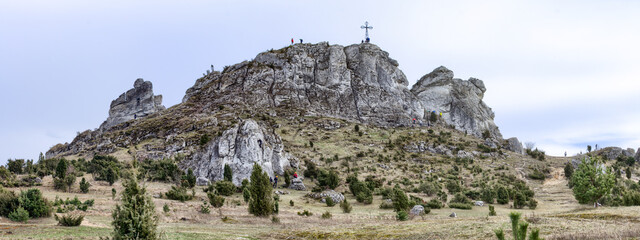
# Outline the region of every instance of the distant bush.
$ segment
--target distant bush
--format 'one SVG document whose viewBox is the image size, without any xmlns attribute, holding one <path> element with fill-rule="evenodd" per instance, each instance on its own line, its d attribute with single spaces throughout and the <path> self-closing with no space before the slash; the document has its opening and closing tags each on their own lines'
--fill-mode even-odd
<svg viewBox="0 0 640 240">
<path fill-rule="evenodd" d="M 340 206 L 344 213 L 350 213 L 352 211 L 352 207 L 349 202 L 345 199 L 340 203 Z"/>
<path fill-rule="evenodd" d="M 455 202 L 451 202 L 447 205 L 451 208 L 454 208 L 459 209 L 468 210 L 472 209 L 472 205 L 470 204 L 461 203 Z"/>
<path fill-rule="evenodd" d="M 187 193 L 187 189 L 185 187 L 179 186 L 172 186 L 171 190 L 170 190 L 164 194 L 168 199 L 181 201 L 182 202 L 190 200 L 193 198 L 193 195 Z"/>
<path fill-rule="evenodd" d="M 25 163 L 24 159 L 17 159 L 13 160 L 9 159 L 7 163 L 7 169 L 11 172 L 15 174 L 22 174 L 23 172 L 24 163 Z"/>
<path fill-rule="evenodd" d="M 187 174 L 182 176 L 182 186 L 186 187 L 187 188 L 191 188 L 195 187 L 196 181 L 196 177 L 194 174 L 192 169 L 190 167 L 187 172 Z"/>
<path fill-rule="evenodd" d="M 574 171 L 574 168 L 572 164 L 568 162 L 565 164 L 564 171 L 566 180 L 567 179 L 571 179 L 571 177 Z"/>
<path fill-rule="evenodd" d="M 332 218 L 332 214 L 328 211 L 324 212 L 326 213 L 323 213 L 321 217 L 324 219 L 330 219 Z"/>
<path fill-rule="evenodd" d="M 515 195 L 513 205 L 514 208 L 519 209 L 523 208 L 526 204 L 526 198 L 524 194 L 520 192 L 517 192 Z"/>
<path fill-rule="evenodd" d="M 102 181 L 107 181 L 111 185 L 119 179 L 121 173 L 122 165 L 116 158 L 112 156 L 108 156 L 96 155 L 92 160 L 87 163 L 87 172 L 93 174 L 95 180 Z"/>
<path fill-rule="evenodd" d="M 537 204 L 538 204 L 536 200 L 532 198 L 528 200 L 527 206 L 531 209 L 535 209 L 537 208 Z"/>
<path fill-rule="evenodd" d="M 430 201 L 426 203 L 427 207 L 429 207 L 431 209 L 439 209 L 443 207 L 443 203 L 436 199 L 431 199 Z"/>
<path fill-rule="evenodd" d="M 54 215 L 55 220 L 57 220 L 59 225 L 62 226 L 79 226 L 82 222 L 84 218 L 85 217 L 81 215 L 77 215 L 67 214 L 68 215 L 63 215 L 59 217 L 58 215 Z"/>
<path fill-rule="evenodd" d="M 384 202 L 383 200 L 379 206 L 380 209 L 393 209 L 394 207 L 394 205 L 392 201 L 389 201 L 385 200 Z"/>
<path fill-rule="evenodd" d="M 420 184 L 418 188 L 420 192 L 427 194 L 428 196 L 432 196 L 442 189 L 441 188 L 440 184 L 439 184 L 435 182 L 428 182 Z"/>
<path fill-rule="evenodd" d="M 301 212 L 297 212 L 298 215 L 300 216 L 304 216 L 308 217 L 313 215 L 313 213 L 308 211 L 309 210 L 305 210 Z"/>
<path fill-rule="evenodd" d="M 325 170 L 320 170 L 318 173 L 318 186 L 323 187 L 331 189 L 335 189 L 338 185 L 340 181 L 340 180 L 336 171 L 331 170 L 329 171 Z"/>
<path fill-rule="evenodd" d="M 168 213 L 170 210 L 169 206 L 165 203 L 163 207 L 163 212 Z"/>
<path fill-rule="evenodd" d="M 248 203 L 250 201 L 251 195 L 251 191 L 250 193 L 249 188 L 244 188 L 243 193 L 242 191 L 243 197 L 243 199 L 245 203 Z"/>
<path fill-rule="evenodd" d="M 161 160 L 157 160 L 147 159 L 141 162 L 140 166 L 142 170 L 142 175 L 146 177 L 149 180 L 153 181 L 172 182 L 176 182 L 180 180 L 183 173 L 176 164 L 174 159 L 165 158 Z"/>
<path fill-rule="evenodd" d="M 503 186 L 499 186 L 497 192 L 497 203 L 500 204 L 508 204 L 510 199 L 508 190 Z"/>
<path fill-rule="evenodd" d="M 18 198 L 13 191 L 10 191 L 0 187 L 0 216 L 4 216 L 6 217 L 12 212 L 16 209 L 18 208 L 19 204 Z"/>
<path fill-rule="evenodd" d="M 328 207 L 332 207 L 335 206 L 335 203 L 331 197 L 326 197 L 325 200 L 325 202 Z"/>
<path fill-rule="evenodd" d="M 304 171 L 304 175 L 306 178 L 313 179 L 317 178 L 318 174 L 318 170 L 316 165 L 313 161 L 309 160 L 306 160 L 305 163 L 307 169 Z"/>
<path fill-rule="evenodd" d="M 544 174 L 536 168 L 536 169 L 532 170 L 534 171 L 527 176 L 531 179 L 538 180 L 544 180 L 546 178 Z"/>
<path fill-rule="evenodd" d="M 495 207 L 493 205 L 489 205 L 489 216 L 496 216 Z"/>
<path fill-rule="evenodd" d="M 215 183 L 215 188 L 218 193 L 219 194 L 225 196 L 230 196 L 235 192 L 237 188 L 236 187 L 232 182 L 228 181 L 219 181 Z"/>
<path fill-rule="evenodd" d="M 396 219 L 399 221 L 404 221 L 408 220 L 408 213 L 404 210 L 402 210 L 397 212 Z"/>
<path fill-rule="evenodd" d="M 88 183 L 84 177 L 81 180 L 80 184 L 79 182 L 79 187 L 82 193 L 87 193 L 89 192 L 89 188 L 90 186 L 89 181 Z"/>
<path fill-rule="evenodd" d="M 394 211 L 398 212 L 401 211 L 409 209 L 409 201 L 405 192 L 398 188 L 394 188 L 393 205 L 394 203 Z"/>
<path fill-rule="evenodd" d="M 495 191 L 491 188 L 490 187 L 486 187 L 481 190 L 481 200 L 488 204 L 493 204 L 495 199 L 496 195 Z"/>
<path fill-rule="evenodd" d="M 207 201 L 203 201 L 203 203 L 200 207 L 200 208 L 199 212 L 204 214 L 208 214 L 210 213 L 210 209 L 209 206 L 210 206 Z"/>
<path fill-rule="evenodd" d="M 227 164 L 225 164 L 224 167 L 224 173 L 223 171 L 224 180 L 231 182 L 232 182 L 233 178 L 233 174 L 231 169 L 229 165 Z"/>
<path fill-rule="evenodd" d="M 472 203 L 471 200 L 464 195 L 460 193 L 457 193 L 454 197 L 450 202 L 455 203 L 470 204 Z"/>
<path fill-rule="evenodd" d="M 48 200 L 43 197 L 39 189 L 30 189 L 26 191 L 22 191 L 18 199 L 20 206 L 24 208 L 28 213 L 31 218 L 49 217 L 52 211 L 52 207 Z"/>
<path fill-rule="evenodd" d="M 526 153 L 533 158 L 540 160 L 544 160 L 545 158 L 545 153 L 546 152 L 539 150 L 536 148 L 535 150 L 527 149 L 526 148 Z"/>
<path fill-rule="evenodd" d="M 24 209 L 24 208 L 20 206 L 9 214 L 8 217 L 11 220 L 17 222 L 21 222 L 25 223 L 28 221 L 29 217 L 29 212 Z"/>
<path fill-rule="evenodd" d="M 462 188 L 457 181 L 453 180 L 448 180 L 446 184 L 446 187 L 450 194 L 454 194 L 460 192 L 461 192 Z"/>
</svg>

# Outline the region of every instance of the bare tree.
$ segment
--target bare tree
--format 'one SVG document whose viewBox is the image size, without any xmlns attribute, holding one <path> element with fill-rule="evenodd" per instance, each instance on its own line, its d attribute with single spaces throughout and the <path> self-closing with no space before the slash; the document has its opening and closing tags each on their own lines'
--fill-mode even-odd
<svg viewBox="0 0 640 240">
<path fill-rule="evenodd" d="M 531 150 L 535 147 L 535 143 L 533 142 L 525 142 L 525 148 Z"/>
</svg>

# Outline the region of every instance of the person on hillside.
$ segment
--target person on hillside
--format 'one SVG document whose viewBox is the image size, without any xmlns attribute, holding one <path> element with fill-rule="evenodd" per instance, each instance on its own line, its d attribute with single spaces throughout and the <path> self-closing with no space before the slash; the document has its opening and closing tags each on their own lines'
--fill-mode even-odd
<svg viewBox="0 0 640 240">
<path fill-rule="evenodd" d="M 298 176 L 297 172 L 293 172 L 295 173 L 293 174 L 294 178 L 298 178 Z"/>
<path fill-rule="evenodd" d="M 274 186 L 273 184 L 274 189 L 277 188 L 278 178 L 277 174 L 274 179 Z"/>
<path fill-rule="evenodd" d="M 291 38 L 291 44 L 294 44 L 294 40 L 295 39 Z"/>
<path fill-rule="evenodd" d="M 301 44 L 302 42 L 303 44 L 303 39 L 299 39 Z"/>
<path fill-rule="evenodd" d="M 417 123 L 416 122 L 416 118 L 413 118 L 413 124 Z"/>
</svg>

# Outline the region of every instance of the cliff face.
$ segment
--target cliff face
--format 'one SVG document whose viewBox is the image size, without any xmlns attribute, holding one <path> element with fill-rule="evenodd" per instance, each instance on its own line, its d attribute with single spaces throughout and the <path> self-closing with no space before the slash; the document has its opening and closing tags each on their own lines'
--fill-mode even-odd
<svg viewBox="0 0 640 240">
<path fill-rule="evenodd" d="M 105 130 L 121 123 L 139 118 L 142 118 L 154 113 L 166 109 L 162 104 L 162 95 L 154 95 L 151 81 L 145 81 L 141 78 L 138 78 L 134 83 L 134 88 L 130 89 L 111 102 L 109 113 L 109 117 L 101 124 L 100 129 Z"/>
<path fill-rule="evenodd" d="M 345 47 L 322 43 L 318 44 L 296 44 L 280 50 L 261 53 L 253 61 L 245 62 L 228 67 L 222 72 L 214 72 L 197 81 L 187 92 L 182 102 L 204 102 L 217 105 L 224 104 L 240 105 L 256 109 L 287 108 L 304 109 L 307 115 L 320 115 L 334 117 L 387 127 L 411 125 L 413 117 L 425 123 L 431 110 L 443 114 L 442 120 L 447 124 L 473 135 L 480 136 L 487 129 L 492 137 L 502 139 L 501 134 L 493 121 L 494 115 L 491 110 L 482 100 L 486 88 L 481 80 L 472 78 L 467 81 L 453 78 L 453 72 L 443 67 L 438 68 L 423 77 L 409 91 L 407 78 L 398 67 L 398 63 L 389 57 L 387 53 L 371 43 L 358 44 Z"/>
</svg>

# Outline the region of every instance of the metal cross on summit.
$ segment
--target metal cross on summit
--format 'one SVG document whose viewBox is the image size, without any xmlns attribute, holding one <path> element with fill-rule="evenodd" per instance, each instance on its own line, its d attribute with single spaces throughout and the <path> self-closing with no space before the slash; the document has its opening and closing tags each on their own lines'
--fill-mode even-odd
<svg viewBox="0 0 640 240">
<path fill-rule="evenodd" d="M 370 42 L 370 37 L 369 39 L 368 31 L 369 29 L 373 29 L 373 27 L 368 25 L 368 20 L 367 22 L 366 20 L 365 25 L 361 26 L 361 29 L 365 29 L 365 35 L 366 39 L 365 37 L 367 43 Z"/>
</svg>

